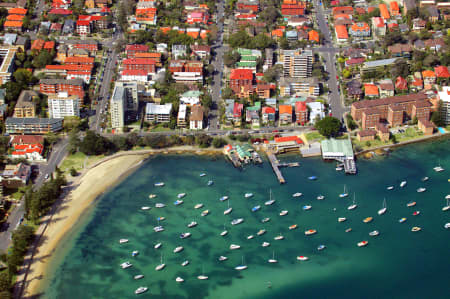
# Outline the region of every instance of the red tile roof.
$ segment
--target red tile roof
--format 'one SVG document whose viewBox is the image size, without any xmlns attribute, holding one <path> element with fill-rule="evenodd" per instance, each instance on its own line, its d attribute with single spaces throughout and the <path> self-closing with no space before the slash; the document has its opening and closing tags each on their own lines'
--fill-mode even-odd
<svg viewBox="0 0 450 299">
<path fill-rule="evenodd" d="M 17 136 L 13 136 L 11 140 L 11 144 L 34 144 L 38 143 L 43 144 L 44 140 L 43 136 L 27 135 L 15 135 Z"/>
<path fill-rule="evenodd" d="M 390 19 L 390 15 L 386 5 L 384 3 L 380 3 L 382 4 L 379 4 L 379 8 L 381 17 L 384 19 Z"/>
<path fill-rule="evenodd" d="M 124 66 L 126 64 L 132 64 L 141 65 L 156 64 L 156 61 L 152 59 L 142 58 L 131 58 L 129 59 L 125 59 L 123 62 Z"/>
<path fill-rule="evenodd" d="M 92 57 L 84 57 L 70 56 L 65 59 L 65 63 L 68 64 L 93 64 L 95 59 Z"/>
<path fill-rule="evenodd" d="M 290 105 L 279 105 L 279 112 L 280 116 L 282 114 L 288 114 L 292 115 L 292 106 Z"/>
<path fill-rule="evenodd" d="M 399 76 L 399 78 L 398 76 L 395 83 L 395 87 L 400 90 L 407 90 L 407 88 L 408 90 L 407 83 L 406 79 L 403 78 Z"/>
<path fill-rule="evenodd" d="M 427 99 L 427 95 L 423 93 L 415 93 L 417 94 L 412 94 L 390 97 L 371 100 L 364 100 L 352 103 L 352 107 L 353 107 L 357 109 L 370 108 L 379 106 L 392 104 L 399 103 L 414 101 Z"/>
<path fill-rule="evenodd" d="M 274 138 L 274 140 L 276 143 L 280 143 L 294 141 L 298 144 L 302 144 L 304 142 L 297 136 L 285 136 L 283 137 L 278 137 Z"/>
<path fill-rule="evenodd" d="M 375 96 L 379 94 L 378 89 L 378 87 L 373 84 L 366 83 L 365 85 L 364 83 L 365 95 L 370 96 Z"/>
<path fill-rule="evenodd" d="M 56 8 L 51 9 L 48 13 L 50 14 L 61 15 L 70 15 L 72 14 L 72 10 L 66 9 Z"/>
<path fill-rule="evenodd" d="M 230 79 L 237 80 L 252 80 L 253 78 L 253 74 L 252 70 L 246 69 L 232 69 L 230 75 Z"/>
<path fill-rule="evenodd" d="M 338 25 L 334 27 L 336 28 L 335 29 L 337 36 L 338 39 L 348 39 L 348 34 L 346 26 L 342 25 Z"/>
<path fill-rule="evenodd" d="M 274 114 L 276 112 L 275 108 L 271 107 L 266 106 L 268 107 L 263 107 L 262 110 L 262 114 Z"/>
<path fill-rule="evenodd" d="M 141 70 L 124 70 L 122 73 L 122 75 L 129 76 L 146 76 L 148 75 L 147 71 Z"/>
<path fill-rule="evenodd" d="M 295 110 L 296 112 L 301 111 L 305 111 L 307 110 L 307 106 L 305 102 L 301 101 L 297 101 L 296 103 L 295 101 Z"/>
<path fill-rule="evenodd" d="M 450 76 L 450 74 L 448 68 L 445 66 L 438 66 L 434 68 L 435 73 L 438 78 L 449 78 Z"/>
</svg>

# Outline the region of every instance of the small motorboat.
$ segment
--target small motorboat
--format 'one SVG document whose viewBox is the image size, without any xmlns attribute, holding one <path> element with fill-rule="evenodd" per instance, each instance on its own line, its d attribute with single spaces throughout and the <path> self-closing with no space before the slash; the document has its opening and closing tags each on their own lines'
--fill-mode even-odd
<svg viewBox="0 0 450 299">
<path fill-rule="evenodd" d="M 207 182 L 207 186 L 211 186 L 215 183 L 211 180 L 210 180 Z"/>
<path fill-rule="evenodd" d="M 164 221 L 165 219 L 165 217 L 161 216 L 159 217 L 157 217 L 157 221 Z"/>
<path fill-rule="evenodd" d="M 234 250 L 242 248 L 240 247 L 242 246 L 235 244 L 231 244 L 229 248 L 231 249 L 229 250 Z"/>
<path fill-rule="evenodd" d="M 401 218 L 400 220 L 399 218 L 399 223 L 402 223 L 406 221 L 408 219 L 406 218 Z"/>
<path fill-rule="evenodd" d="M 425 176 L 427 177 L 423 177 L 422 180 L 424 182 L 429 180 L 429 177 Z"/>
<path fill-rule="evenodd" d="M 247 239 L 249 240 L 254 238 L 254 235 L 251 235 L 247 236 Z"/>
<path fill-rule="evenodd" d="M 234 268 L 234 269 L 239 271 L 244 270 L 248 268 L 247 265 L 239 265 Z"/>
<path fill-rule="evenodd" d="M 183 204 L 183 200 L 176 200 L 174 203 L 175 207 L 176 206 Z"/>
<path fill-rule="evenodd" d="M 197 222 L 193 221 L 191 222 L 186 226 L 189 228 L 191 228 L 197 226 Z"/>
<path fill-rule="evenodd" d="M 181 246 L 176 247 L 173 251 L 175 253 L 177 253 L 183 251 L 184 248 Z"/>
<path fill-rule="evenodd" d="M 448 211 L 450 208 L 450 200 L 448 199 L 447 198 L 447 203 L 446 204 L 442 209 L 442 211 Z"/>
<path fill-rule="evenodd" d="M 242 218 L 237 218 L 239 219 L 235 219 L 231 221 L 232 226 L 233 225 L 237 225 L 243 222 L 245 220 Z"/>
<path fill-rule="evenodd" d="M 403 188 L 405 185 L 406 187 L 407 181 L 403 181 L 400 183 L 400 187 Z"/>
<path fill-rule="evenodd" d="M 294 197 L 301 197 L 303 194 L 299 192 L 295 193 L 291 196 Z"/>
<path fill-rule="evenodd" d="M 138 255 L 139 253 L 140 252 L 136 250 L 132 252 L 132 257 L 134 257 Z"/>
<path fill-rule="evenodd" d="M 312 235 L 317 233 L 317 231 L 313 229 L 310 229 L 305 231 L 305 235 Z"/>
<path fill-rule="evenodd" d="M 270 218 L 268 217 L 264 218 L 260 221 L 263 223 L 269 222 L 270 220 Z"/>
<path fill-rule="evenodd" d="M 187 238 L 191 236 L 191 233 L 189 232 L 184 233 L 180 234 L 180 238 L 183 239 Z"/>
<path fill-rule="evenodd" d="M 365 223 L 370 223 L 373 219 L 373 217 L 367 217 L 362 221 Z"/>
<path fill-rule="evenodd" d="M 142 287 L 142 286 L 140 287 L 135 290 L 135 294 L 138 294 L 136 295 L 144 293 L 149 290 L 148 289 L 147 287 Z"/>
<path fill-rule="evenodd" d="M 163 182 L 158 182 L 153 185 L 156 187 L 162 187 L 166 184 Z"/>
<path fill-rule="evenodd" d="M 383 215 L 387 210 L 386 199 L 385 198 L 383 202 L 383 206 L 379 211 L 378 209 L 378 213 L 377 211 L 378 215 Z"/>
<path fill-rule="evenodd" d="M 179 193 L 177 196 L 178 199 L 180 199 L 186 196 L 186 193 Z"/>
<path fill-rule="evenodd" d="M 201 203 L 197 204 L 193 207 L 196 209 L 202 208 L 203 206 L 203 204 Z"/>
<path fill-rule="evenodd" d="M 446 195 L 445 199 L 450 199 L 450 194 L 449 194 L 447 195 Z M 450 179 L 449 178 L 449 180 L 450 180 Z"/>
<path fill-rule="evenodd" d="M 367 245 L 368 245 L 368 241 L 360 241 L 362 242 L 358 242 L 357 245 L 359 247 L 363 247 Z"/>
<path fill-rule="evenodd" d="M 157 226 L 153 228 L 155 232 L 160 232 L 164 231 L 164 230 L 163 226 Z"/>
<path fill-rule="evenodd" d="M 347 233 L 352 231 L 352 228 L 348 228 L 344 231 Z"/>
<path fill-rule="evenodd" d="M 163 203 L 156 203 L 155 206 L 157 208 L 164 208 L 166 205 Z"/>
<path fill-rule="evenodd" d="M 371 232 L 370 231 L 369 236 L 378 236 L 379 235 L 379 231 L 375 230 Z"/>
<path fill-rule="evenodd" d="M 203 212 L 202 210 L 201 216 L 207 216 L 209 214 L 209 210 L 204 210 Z"/>
<path fill-rule="evenodd" d="M 342 171 L 343 169 L 344 168 L 339 166 L 334 169 L 337 171 Z"/>
<path fill-rule="evenodd" d="M 152 208 L 148 206 L 144 206 L 140 208 L 142 209 L 140 210 L 149 210 Z"/>
<path fill-rule="evenodd" d="M 206 173 L 200 173 L 200 175 L 198 176 L 202 177 L 206 176 Z"/>
<path fill-rule="evenodd" d="M 188 262 L 190 261 L 187 260 L 183 261 L 184 262 L 180 265 L 184 267 L 188 265 L 190 263 Z"/>
<path fill-rule="evenodd" d="M 283 237 L 281 234 L 276 236 L 275 235 L 274 240 L 283 240 L 284 239 L 284 235 Z"/>
<path fill-rule="evenodd" d="M 436 172 L 441 172 L 445 170 L 444 168 L 440 166 L 437 166 L 432 169 Z"/>
<path fill-rule="evenodd" d="M 223 213 L 225 215 L 227 215 L 232 212 L 232 208 L 230 207 L 226 209 Z"/>
<path fill-rule="evenodd" d="M 308 180 L 317 180 L 317 176 L 310 176 L 309 175 Z"/>
<path fill-rule="evenodd" d="M 445 229 L 449 229 L 450 227 L 450 223 L 446 223 L 444 226 Z"/>
<path fill-rule="evenodd" d="M 227 196 L 223 196 L 218 200 L 223 201 L 229 200 L 227 199 L 230 197 Z"/>
<path fill-rule="evenodd" d="M 421 228 L 419 227 L 414 227 L 410 230 L 413 232 L 416 232 L 421 231 Z"/>
<path fill-rule="evenodd" d="M 305 256 L 297 256 L 297 260 L 301 261 L 305 261 L 309 260 L 309 258 Z"/>
<path fill-rule="evenodd" d="M 138 280 L 144 278 L 144 275 L 140 274 L 139 275 L 135 275 L 134 278 L 136 280 Z"/>
<path fill-rule="evenodd" d="M 260 236 L 266 233 L 266 230 L 264 229 L 262 229 L 258 231 L 257 234 L 259 236 Z"/>
<path fill-rule="evenodd" d="M 279 215 L 282 216 L 284 216 L 288 214 L 288 210 L 282 210 Z"/>
<path fill-rule="evenodd" d="M 292 224 L 294 225 L 289 226 L 289 230 L 293 230 L 297 228 L 299 226 L 296 224 Z"/>
<path fill-rule="evenodd" d="M 155 198 L 158 196 L 155 194 L 150 194 L 149 197 L 151 199 Z"/>
<path fill-rule="evenodd" d="M 263 242 L 262 245 L 262 247 L 266 247 L 270 246 L 270 243 L 268 242 Z"/>
<path fill-rule="evenodd" d="M 162 245 L 162 243 L 158 243 L 154 245 L 155 250 L 156 249 L 159 249 Z"/>
<path fill-rule="evenodd" d="M 250 210 L 253 212 L 255 212 L 261 209 L 261 206 L 259 205 L 255 206 Z"/>
<path fill-rule="evenodd" d="M 271 205 L 276 201 L 272 199 L 265 202 L 266 207 L 267 206 Z"/>
<path fill-rule="evenodd" d="M 307 210 L 309 210 L 313 207 L 310 205 L 306 205 L 301 208 L 306 211 Z"/>
<path fill-rule="evenodd" d="M 131 263 L 127 261 L 128 262 L 125 262 L 120 265 L 122 269 L 125 269 L 130 267 L 133 265 Z"/>
<path fill-rule="evenodd" d="M 418 216 L 420 213 L 420 211 L 415 211 L 411 214 L 414 216 Z"/>
<path fill-rule="evenodd" d="M 160 264 L 155 267 L 156 272 L 157 271 L 159 271 L 165 268 L 165 264 L 163 263 Z"/>
<path fill-rule="evenodd" d="M 321 251 L 325 249 L 327 247 L 324 245 L 319 245 L 317 248 L 318 251 Z"/>
<path fill-rule="evenodd" d="M 393 190 L 394 188 L 394 186 L 389 186 L 388 185 L 387 190 Z"/>
<path fill-rule="evenodd" d="M 127 239 L 120 239 L 119 242 L 121 244 L 127 243 L 130 241 Z"/>
<path fill-rule="evenodd" d="M 199 275 L 197 278 L 200 280 L 207 280 L 208 278 L 208 276 L 203 275 Z"/>
<path fill-rule="evenodd" d="M 275 258 L 274 252 L 273 250 L 273 254 L 272 258 L 268 260 L 268 263 L 277 263 L 278 262 Z"/>
<path fill-rule="evenodd" d="M 217 259 L 219 259 L 219 261 L 226 261 L 228 258 L 225 256 L 221 256 Z"/>
<path fill-rule="evenodd" d="M 180 277 L 177 277 L 176 280 L 176 282 L 180 283 L 184 282 L 184 279 Z"/>
<path fill-rule="evenodd" d="M 319 195 L 318 197 L 317 195 L 317 200 L 322 200 L 326 197 L 323 195 Z"/>
<path fill-rule="evenodd" d="M 228 231 L 226 230 L 223 231 L 219 234 L 222 236 L 226 236 L 228 233 Z"/>
<path fill-rule="evenodd" d="M 407 207 L 412 207 L 416 205 L 416 202 L 415 201 L 407 203 Z"/>
<path fill-rule="evenodd" d="M 338 222 L 345 222 L 346 221 L 346 217 L 339 217 L 338 220 Z"/>
<path fill-rule="evenodd" d="M 416 190 L 418 191 L 416 192 L 421 193 L 426 191 L 426 189 L 427 188 L 421 187 Z"/>
<path fill-rule="evenodd" d="M 244 196 L 245 198 L 249 198 L 253 197 L 253 193 L 245 193 Z"/>
</svg>

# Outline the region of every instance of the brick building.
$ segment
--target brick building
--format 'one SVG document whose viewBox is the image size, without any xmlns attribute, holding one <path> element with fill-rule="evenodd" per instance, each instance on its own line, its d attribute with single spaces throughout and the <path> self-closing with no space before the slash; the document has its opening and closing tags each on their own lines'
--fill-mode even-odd
<svg viewBox="0 0 450 299">
<path fill-rule="evenodd" d="M 128 58 L 123 61 L 123 66 L 124 70 L 143 70 L 147 72 L 148 73 L 152 73 L 153 75 L 156 71 L 156 61 L 152 59 L 142 58 Z"/>
<path fill-rule="evenodd" d="M 402 124 L 404 119 L 404 112 L 405 112 L 402 106 L 397 104 L 398 105 L 392 104 L 394 105 L 390 105 L 388 109 L 388 113 L 387 120 L 391 127 L 394 127 Z"/>
<path fill-rule="evenodd" d="M 380 112 L 378 109 L 374 108 L 375 109 L 366 109 L 362 114 L 362 121 L 361 125 L 363 129 L 375 128 L 376 126 L 380 121 Z"/>
<path fill-rule="evenodd" d="M 429 120 L 430 114 L 430 110 L 432 105 L 430 102 L 426 101 L 418 101 L 414 103 L 412 107 L 411 118 L 424 119 Z"/>
<path fill-rule="evenodd" d="M 252 88 L 253 80 L 253 74 L 252 70 L 244 69 L 232 69 L 230 75 L 229 85 L 232 90 L 236 93 L 240 93 L 242 87 Z"/>
<path fill-rule="evenodd" d="M 60 92 L 66 92 L 70 95 L 76 95 L 80 98 L 81 102 L 84 97 L 85 93 L 83 87 L 83 80 L 81 79 L 66 80 L 62 79 L 41 79 L 39 83 L 40 85 L 40 92 L 46 94 L 56 94 Z"/>
<path fill-rule="evenodd" d="M 295 102 L 295 108 L 296 120 L 297 124 L 302 125 L 306 124 L 308 121 L 308 111 L 307 107 L 306 102 L 298 101 L 299 102 Z"/>
</svg>

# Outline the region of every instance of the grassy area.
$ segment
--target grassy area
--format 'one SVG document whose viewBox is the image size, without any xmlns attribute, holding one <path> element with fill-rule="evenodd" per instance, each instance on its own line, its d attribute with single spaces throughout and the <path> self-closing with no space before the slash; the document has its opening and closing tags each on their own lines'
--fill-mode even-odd
<svg viewBox="0 0 450 299">
<path fill-rule="evenodd" d="M 320 132 L 314 131 L 314 132 L 310 132 L 305 134 L 306 137 L 309 142 L 316 141 L 320 141 L 326 138 L 319 133 Z"/>
<path fill-rule="evenodd" d="M 423 136 L 423 132 L 422 132 L 415 127 L 410 127 L 406 129 L 404 133 L 395 134 L 396 139 L 398 142 L 402 142 L 407 141 L 418 138 Z"/>
<path fill-rule="evenodd" d="M 86 167 L 90 165 L 103 158 L 104 157 L 103 155 L 97 156 L 87 156 L 81 152 L 77 152 L 77 153 L 67 156 L 61 165 L 60 168 L 63 172 L 68 173 L 72 167 L 76 169 L 77 171 L 81 171 L 86 165 Z"/>
<path fill-rule="evenodd" d="M 381 146 L 385 145 L 392 144 L 392 142 L 390 139 L 389 142 L 384 142 L 378 139 L 367 141 L 360 142 L 355 138 L 353 138 L 352 141 L 353 145 L 359 150 L 366 150 L 370 148 Z"/>
</svg>

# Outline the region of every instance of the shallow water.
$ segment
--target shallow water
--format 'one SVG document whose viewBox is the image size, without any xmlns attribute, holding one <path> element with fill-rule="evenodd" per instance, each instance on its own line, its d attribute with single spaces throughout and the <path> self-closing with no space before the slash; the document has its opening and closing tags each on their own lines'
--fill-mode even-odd
<svg viewBox="0 0 450 299">
<path fill-rule="evenodd" d="M 445 204 L 445 195 L 450 193 L 450 159 L 448 153 L 450 140 L 403 147 L 393 152 L 390 156 L 358 161 L 358 176 L 348 176 L 335 171 L 335 163 L 325 163 L 317 158 L 303 159 L 295 155 L 286 156 L 280 160 L 301 162 L 301 167 L 281 169 L 288 183 L 279 185 L 268 163 L 238 171 L 222 158 L 216 159 L 192 156 L 160 156 L 152 158 L 120 184 L 101 197 L 91 217 L 81 231 L 73 236 L 71 248 L 56 267 L 44 296 L 48 298 L 135 298 L 134 290 L 140 286 L 149 286 L 149 291 L 139 297 L 166 298 L 341 298 L 443 298 L 448 293 L 450 230 L 444 230 L 443 225 L 450 220 L 450 212 L 440 211 Z M 153 230 L 159 215 L 167 218 L 160 222 L 166 230 L 157 234 Z M 187 192 L 183 205 L 177 206 L 173 204 L 180 192 Z M 376 212 L 382 207 L 383 197 L 387 200 L 388 211 L 380 217 Z M 249 269 L 240 272 L 233 269 L 244 259 Z M 276 202 L 271 207 L 263 204 L 269 197 L 270 188 Z M 346 210 L 352 201 L 354 193 L 358 207 L 353 211 Z M 236 226 L 229 224 L 233 218 L 244 218 L 245 222 Z M 166 267 L 161 271 L 155 271 L 154 267 L 160 263 L 161 255 Z M 311 237 L 303 235 L 306 229 L 315 229 L 319 232 Z M 432 171 L 439 161 L 446 170 L 440 173 Z M 178 238 L 181 232 L 191 232 L 192 236 L 186 240 Z M 338 196 L 343 190 L 345 184 L 350 195 L 343 199 Z M 129 260 L 134 266 L 123 270 L 119 265 Z M 311 260 L 301 262 L 296 260 L 297 255 L 307 255 Z M 363 248 L 355 246 L 361 240 L 369 240 L 369 245 Z M 193 219 L 199 223 L 194 229 L 185 227 Z M 268 231 L 264 236 L 256 236 L 256 232 L 263 227 Z M 410 232 L 412 226 L 421 226 L 423 231 L 416 233 Z M 230 215 L 222 215 L 229 203 L 233 210 Z M 209 280 L 201 281 L 196 277 L 203 273 L 209 276 Z M 177 246 L 184 246 L 184 251 L 175 254 L 172 250 Z M 230 244 L 240 244 L 241 250 L 229 250 Z M 164 209 L 154 208 L 156 202 L 167 203 Z M 209 209 L 210 214 L 204 218 L 199 215 L 203 209 Z M 367 234 L 373 230 L 381 231 L 379 236 L 371 237 Z M 174 281 L 177 275 L 186 279 L 182 285 Z M 405 207 L 408 201 L 416 201 L 417 205 L 412 208 Z M 144 274 L 145 278 L 135 282 L 133 275 Z M 157 181 L 165 181 L 165 187 L 153 187 Z M 375 218 L 370 224 L 361 221 L 368 216 Z M 204 208 L 197 210 L 193 208 L 196 203 L 204 203 Z M 266 263 L 275 254 L 278 264 Z M 423 186 L 427 188 L 426 192 L 417 194 L 416 189 Z M 253 192 L 255 197 L 244 199 L 245 192 Z M 302 205 L 311 204 L 312 210 L 302 211 Z M 230 201 L 218 201 L 222 195 L 229 195 Z M 285 209 L 289 211 L 288 216 L 280 217 L 279 212 Z M 230 232 L 225 237 L 219 236 L 224 227 Z M 321 252 L 316 249 L 319 244 L 325 244 L 327 248 Z M 129 243 L 119 244 L 120 237 L 130 239 Z M 163 243 L 162 249 L 156 250 L 152 247 L 159 242 Z M 261 205 L 261 210 L 251 213 L 251 207 Z M 180 265 L 186 258 L 191 262 L 186 268 Z M 271 246 L 264 248 L 260 246 L 263 241 L 271 242 Z M 260 223 L 263 217 L 271 217 L 270 223 Z M 298 230 L 287 230 L 291 224 L 298 224 Z M 273 238 L 281 233 L 286 239 L 277 241 Z M 294 192 L 302 192 L 300 199 L 291 197 Z M 399 184 L 403 180 L 409 181 L 405 188 L 400 188 Z M 228 261 L 217 261 L 220 255 L 228 256 Z M 153 206 L 150 211 L 141 211 L 141 206 Z M 338 223 L 337 217 L 347 217 L 347 222 Z M 321 202 L 315 199 L 320 193 L 326 196 Z M 306 178 L 312 175 L 318 176 L 318 180 L 310 181 Z M 404 224 L 397 223 L 402 216 L 408 218 Z M 133 250 L 139 250 L 138 257 L 130 257 Z M 154 199 L 147 198 L 150 192 L 159 195 Z M 414 210 L 421 210 L 420 216 L 411 216 Z M 388 185 L 395 185 L 394 191 L 385 190 Z M 420 181 L 423 176 L 430 176 L 430 181 Z M 247 240 L 248 234 L 255 234 L 255 239 Z M 206 186 L 209 179 L 214 180 L 214 185 Z M 198 177 L 201 172 L 207 173 L 206 177 Z M 350 227 L 352 231 L 346 234 L 345 229 Z"/>
</svg>

